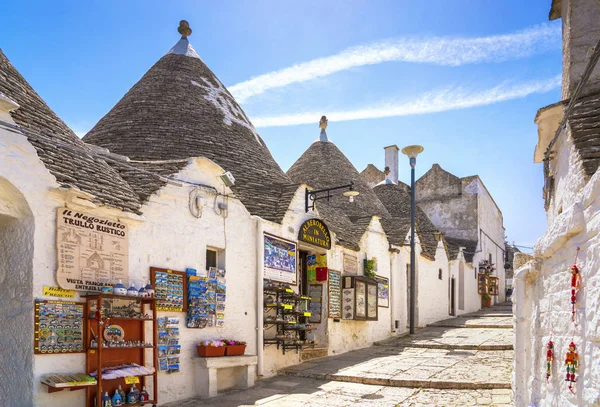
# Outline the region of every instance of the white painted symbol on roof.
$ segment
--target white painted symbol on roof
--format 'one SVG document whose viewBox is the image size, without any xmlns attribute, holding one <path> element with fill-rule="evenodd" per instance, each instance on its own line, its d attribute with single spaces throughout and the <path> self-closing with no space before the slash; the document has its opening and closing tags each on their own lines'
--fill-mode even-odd
<svg viewBox="0 0 600 407">
<path fill-rule="evenodd" d="M 262 145 L 258 134 L 246 115 L 218 79 L 214 78 L 214 80 L 218 85 L 217 87 L 210 81 L 203 77 L 204 85 L 192 80 L 191 83 L 207 91 L 207 94 L 203 97 L 207 100 L 211 102 L 221 111 L 224 116 L 223 122 L 231 127 L 234 122 L 250 130 L 253 134 L 257 142 Z"/>
</svg>

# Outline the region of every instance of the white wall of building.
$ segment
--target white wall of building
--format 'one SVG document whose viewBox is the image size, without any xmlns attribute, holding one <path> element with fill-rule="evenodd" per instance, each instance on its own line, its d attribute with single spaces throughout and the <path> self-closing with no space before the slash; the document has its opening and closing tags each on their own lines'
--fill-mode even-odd
<svg viewBox="0 0 600 407">
<path fill-rule="evenodd" d="M 583 187 L 577 190 L 585 181 L 583 173 L 574 170 L 581 169 L 570 138 L 564 132 L 558 140 L 555 161 L 556 193 L 548 212 L 549 224 L 548 231 L 535 245 L 534 254 L 540 261 L 537 267 L 527 264 L 515 272 L 515 314 L 520 317 L 517 321 L 517 335 L 515 341 L 524 356 L 523 360 L 516 360 L 517 375 L 515 382 L 517 406 L 525 406 L 531 403 L 540 406 L 587 406 L 598 405 L 600 382 L 597 366 L 599 351 L 597 344 L 600 340 L 600 314 L 597 310 L 600 297 L 600 258 L 597 251 L 600 246 L 600 173 L 596 173 Z M 577 374 L 576 392 L 572 395 L 565 382 L 564 356 L 572 339 L 577 345 L 580 364 Z M 575 259 L 577 247 L 581 249 L 577 263 L 580 270 L 582 287 L 577 297 L 576 326 L 571 321 L 570 285 L 571 277 L 569 270 Z M 555 357 L 551 379 L 545 383 L 545 346 L 552 336 Z M 521 330 L 520 324 L 525 324 Z"/>
</svg>

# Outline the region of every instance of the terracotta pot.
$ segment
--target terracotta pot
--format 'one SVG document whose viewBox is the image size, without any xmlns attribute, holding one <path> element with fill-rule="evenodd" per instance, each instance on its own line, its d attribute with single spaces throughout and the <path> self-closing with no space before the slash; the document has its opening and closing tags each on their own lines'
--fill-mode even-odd
<svg viewBox="0 0 600 407">
<path fill-rule="evenodd" d="M 211 346 L 197 345 L 197 353 L 199 357 L 215 357 L 224 356 L 225 354 L 226 347 L 225 346 L 221 346 L 217 347 Z"/>
<path fill-rule="evenodd" d="M 242 355 L 245 353 L 246 345 L 234 345 L 232 346 L 226 346 L 225 349 L 225 355 L 228 356 L 235 356 Z"/>
<path fill-rule="evenodd" d="M 492 301 L 491 297 L 489 298 L 485 298 L 483 299 L 484 303 L 484 307 L 491 307 L 492 305 Z"/>
</svg>

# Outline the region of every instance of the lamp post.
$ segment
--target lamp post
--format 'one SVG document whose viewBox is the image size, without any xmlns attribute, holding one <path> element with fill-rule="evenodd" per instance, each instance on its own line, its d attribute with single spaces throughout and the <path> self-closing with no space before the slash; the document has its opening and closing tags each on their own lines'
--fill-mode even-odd
<svg viewBox="0 0 600 407">
<path fill-rule="evenodd" d="M 425 149 L 419 145 L 412 145 L 403 148 L 402 153 L 408 156 L 411 168 L 411 236 L 410 245 L 411 249 L 410 262 L 410 308 L 409 312 L 410 328 L 410 334 L 415 334 L 415 262 L 415 185 L 414 187 L 415 179 L 415 175 L 416 157 Z"/>
</svg>

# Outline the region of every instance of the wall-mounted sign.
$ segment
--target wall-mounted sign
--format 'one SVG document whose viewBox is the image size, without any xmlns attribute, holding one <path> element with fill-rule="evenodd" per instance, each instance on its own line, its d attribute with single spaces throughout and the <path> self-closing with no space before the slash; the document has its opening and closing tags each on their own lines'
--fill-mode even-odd
<svg viewBox="0 0 600 407">
<path fill-rule="evenodd" d="M 358 273 L 358 261 L 356 256 L 345 253 L 344 252 L 343 259 L 343 272 L 346 274 L 350 274 L 357 275 Z"/>
<path fill-rule="evenodd" d="M 48 296 L 66 298 L 74 298 L 75 296 L 75 291 L 73 290 L 66 290 L 58 287 L 50 286 L 44 286 L 43 289 L 43 294 L 44 296 Z"/>
<path fill-rule="evenodd" d="M 317 219 L 309 219 L 301 225 L 299 233 L 298 240 L 316 246 L 329 250 L 331 247 L 331 238 L 329 230 L 325 224 L 321 220 Z"/>
<path fill-rule="evenodd" d="M 264 266 L 263 277 L 270 280 L 295 285 L 297 284 L 297 248 L 295 243 L 279 238 L 265 234 L 264 237 Z"/>
<path fill-rule="evenodd" d="M 342 318 L 342 309 L 341 286 L 341 272 L 333 270 L 328 271 L 329 276 L 328 281 L 328 296 L 329 304 L 328 308 L 329 312 L 329 318 Z"/>
<path fill-rule="evenodd" d="M 57 208 L 57 229 L 56 233 L 57 249 L 57 281 L 59 286 L 64 289 L 87 291 L 101 291 L 102 286 L 115 284 L 121 279 L 123 283 L 128 284 L 128 226 L 118 221 L 108 219 L 66 208 Z"/>
</svg>

